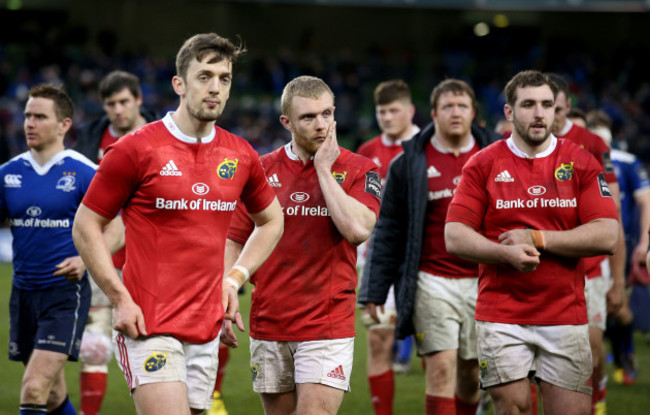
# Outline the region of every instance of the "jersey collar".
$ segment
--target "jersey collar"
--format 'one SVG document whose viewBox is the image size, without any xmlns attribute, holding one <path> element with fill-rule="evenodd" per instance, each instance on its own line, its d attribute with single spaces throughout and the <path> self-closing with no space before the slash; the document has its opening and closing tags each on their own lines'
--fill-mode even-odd
<svg viewBox="0 0 650 415">
<path fill-rule="evenodd" d="M 31 165 L 34 170 L 38 175 L 42 176 L 48 173 L 51 168 L 65 158 L 69 154 L 71 150 L 67 149 L 55 154 L 44 166 L 40 166 L 33 157 L 30 151 L 23 153 L 22 158 L 31 164 Z"/>
<path fill-rule="evenodd" d="M 302 162 L 299 158 L 294 152 L 293 154 L 291 143 L 292 145 L 293 140 L 292 140 L 284 146 L 285 151 L 289 159 L 294 161 L 298 161 Z M 313 156 L 311 156 L 309 160 L 313 160 Z"/>
<path fill-rule="evenodd" d="M 570 131 L 574 124 L 572 121 L 567 118 L 565 124 L 564 128 L 560 131 L 558 135 L 559 137 L 563 137 L 568 134 L 569 130 Z"/>
<path fill-rule="evenodd" d="M 191 144 L 195 144 L 199 142 L 198 138 L 189 136 L 183 133 L 179 128 L 175 122 L 172 117 L 173 111 L 169 111 L 162 120 L 165 126 L 170 133 L 179 140 L 183 142 Z M 216 130 L 213 128 L 208 136 L 200 138 L 200 143 L 202 144 L 211 142 L 215 138 L 216 134 Z"/>
<path fill-rule="evenodd" d="M 438 139 L 436 134 L 434 134 L 430 141 L 433 147 L 439 152 L 444 154 L 448 153 L 452 153 L 452 151 L 441 144 Z M 468 144 L 459 150 L 460 153 L 466 153 L 470 151 L 475 145 L 475 141 L 474 137 L 470 133 L 470 138 Z"/>
<path fill-rule="evenodd" d="M 534 158 L 541 158 L 545 157 L 549 155 L 554 151 L 557 146 L 558 139 L 552 133 L 550 136 L 551 141 L 547 149 L 540 153 L 536 154 Z M 520 150 L 513 141 L 512 136 L 505 140 L 509 148 L 513 154 L 521 158 L 531 158 L 527 154 Z"/>
<path fill-rule="evenodd" d="M 389 147 L 394 146 L 401 146 L 402 143 L 406 141 L 411 139 L 414 136 L 420 131 L 420 128 L 416 125 L 412 125 L 412 128 L 411 133 L 408 138 L 401 139 L 394 141 L 388 139 L 385 134 L 381 133 L 381 140 L 382 144 Z"/>
</svg>

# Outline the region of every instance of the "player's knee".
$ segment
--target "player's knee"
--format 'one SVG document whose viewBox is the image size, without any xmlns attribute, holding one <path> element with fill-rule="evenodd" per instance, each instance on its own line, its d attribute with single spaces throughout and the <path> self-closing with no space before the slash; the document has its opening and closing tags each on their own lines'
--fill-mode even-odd
<svg viewBox="0 0 650 415">
<path fill-rule="evenodd" d="M 21 392 L 21 402 L 41 402 L 48 397 L 52 384 L 45 378 L 33 376 L 23 378 Z"/>
<path fill-rule="evenodd" d="M 87 331 L 83 335 L 80 351 L 80 359 L 84 365 L 104 366 L 110 362 L 113 353 L 112 348 L 112 343 L 111 339 L 107 334 Z"/>
</svg>

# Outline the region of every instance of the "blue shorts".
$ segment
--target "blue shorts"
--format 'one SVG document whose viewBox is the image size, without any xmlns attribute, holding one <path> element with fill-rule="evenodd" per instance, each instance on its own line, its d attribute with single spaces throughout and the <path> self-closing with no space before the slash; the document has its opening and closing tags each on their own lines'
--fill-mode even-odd
<svg viewBox="0 0 650 415">
<path fill-rule="evenodd" d="M 81 281 L 64 285 L 40 290 L 25 290 L 12 286 L 10 301 L 10 323 L 9 360 L 27 362 L 34 349 L 53 351 L 68 355 L 68 360 L 77 361 L 80 349 L 81 340 L 88 315 L 90 305 L 91 293 L 88 277 L 84 277 Z"/>
</svg>

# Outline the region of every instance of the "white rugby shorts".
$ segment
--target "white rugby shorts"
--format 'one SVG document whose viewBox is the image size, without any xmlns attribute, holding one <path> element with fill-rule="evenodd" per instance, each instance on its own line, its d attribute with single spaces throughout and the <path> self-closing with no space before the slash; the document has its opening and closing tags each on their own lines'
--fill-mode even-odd
<svg viewBox="0 0 650 415">
<path fill-rule="evenodd" d="M 295 389 L 295 384 L 313 383 L 322 384 L 348 392 L 350 391 L 350 379 L 353 362 L 354 338 L 291 342 L 261 340 L 250 338 L 250 350 L 251 356 L 250 365 L 253 381 L 253 390 L 258 393 L 286 393 Z"/>
<path fill-rule="evenodd" d="M 217 374 L 219 341 L 219 336 L 210 342 L 203 344 L 194 344 L 180 341 L 172 336 L 162 335 L 149 337 L 135 340 L 114 330 L 113 338 L 117 361 L 126 379 L 129 389 L 132 391 L 141 385 L 164 382 L 181 382 L 186 383 L 190 407 L 194 409 L 209 409 L 212 404 L 212 397 Z"/>
</svg>

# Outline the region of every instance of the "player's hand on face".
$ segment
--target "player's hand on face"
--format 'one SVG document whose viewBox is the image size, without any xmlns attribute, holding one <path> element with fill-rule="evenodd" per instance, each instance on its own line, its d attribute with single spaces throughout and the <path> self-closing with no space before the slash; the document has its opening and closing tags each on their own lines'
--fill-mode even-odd
<svg viewBox="0 0 650 415">
<path fill-rule="evenodd" d="M 140 336 L 147 336 L 144 318 L 141 308 L 130 299 L 114 306 L 113 313 L 113 328 L 118 331 L 134 339 L 138 338 Z"/>
<path fill-rule="evenodd" d="M 535 248 L 525 244 L 519 244 L 515 245 L 510 245 L 508 252 L 508 263 L 521 272 L 531 272 L 536 269 L 540 262 L 539 255 L 541 254 Z"/>
<path fill-rule="evenodd" d="M 338 158 L 340 154 L 340 149 L 338 145 L 336 134 L 336 123 L 334 120 L 329 126 L 327 131 L 325 140 L 317 151 L 314 157 L 314 165 L 317 169 L 321 168 L 329 171 L 334 163 Z"/>
<path fill-rule="evenodd" d="M 534 242 L 530 231 L 526 229 L 513 229 L 503 233 L 499 235 L 498 239 L 500 244 L 508 245 L 527 244 L 534 248 Z"/>
<path fill-rule="evenodd" d="M 86 266 L 80 256 L 73 256 L 65 259 L 54 267 L 58 268 L 54 273 L 55 276 L 63 275 L 66 280 L 73 282 L 80 281 L 82 278 L 86 270 Z"/>
</svg>

